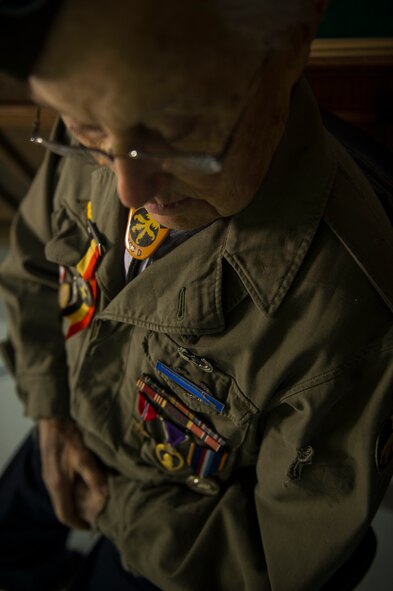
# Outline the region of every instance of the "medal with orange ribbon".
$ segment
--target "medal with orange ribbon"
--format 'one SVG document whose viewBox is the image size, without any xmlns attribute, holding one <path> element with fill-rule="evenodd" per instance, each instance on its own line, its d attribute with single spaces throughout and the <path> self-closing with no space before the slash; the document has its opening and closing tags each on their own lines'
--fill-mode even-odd
<svg viewBox="0 0 393 591">
<path fill-rule="evenodd" d="M 96 305 L 97 293 L 97 282 L 95 276 L 95 271 L 103 250 L 103 246 L 94 223 L 92 221 L 91 202 L 89 201 L 87 207 L 87 227 L 90 238 L 86 251 L 76 266 L 76 274 L 73 274 L 70 269 L 62 266 L 60 268 L 59 304 L 63 316 L 68 320 L 69 324 L 65 339 L 67 339 L 87 327 L 90 323 L 93 317 Z"/>
</svg>

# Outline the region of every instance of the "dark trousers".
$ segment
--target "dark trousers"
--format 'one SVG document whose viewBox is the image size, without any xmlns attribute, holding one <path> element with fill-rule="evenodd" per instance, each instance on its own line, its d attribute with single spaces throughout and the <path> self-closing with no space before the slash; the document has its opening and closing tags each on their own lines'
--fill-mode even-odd
<svg viewBox="0 0 393 591">
<path fill-rule="evenodd" d="M 8 466 L 0 480 L 0 588 L 9 591 L 53 591 L 64 588 L 64 581 L 73 576 L 72 591 L 106 591 L 111 588 L 120 591 L 159 591 L 156 587 L 144 579 L 135 577 L 122 568 L 118 551 L 107 538 L 101 538 L 87 556 L 77 562 L 74 554 L 67 549 L 65 544 L 70 530 L 58 521 L 53 511 L 49 497 L 42 480 L 38 445 L 34 437 L 29 436 Z"/>
</svg>

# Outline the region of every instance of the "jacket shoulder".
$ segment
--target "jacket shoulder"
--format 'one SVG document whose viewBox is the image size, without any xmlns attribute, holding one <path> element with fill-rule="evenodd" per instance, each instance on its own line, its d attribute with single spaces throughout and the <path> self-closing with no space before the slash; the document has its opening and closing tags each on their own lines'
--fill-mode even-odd
<svg viewBox="0 0 393 591">
<path fill-rule="evenodd" d="M 368 181 L 344 149 L 338 143 L 334 141 L 339 163 L 336 179 L 325 211 L 324 218 L 327 224 L 362 270 L 389 308 L 393 312 L 393 278 L 389 270 L 393 265 L 393 228 L 383 207 Z"/>
</svg>

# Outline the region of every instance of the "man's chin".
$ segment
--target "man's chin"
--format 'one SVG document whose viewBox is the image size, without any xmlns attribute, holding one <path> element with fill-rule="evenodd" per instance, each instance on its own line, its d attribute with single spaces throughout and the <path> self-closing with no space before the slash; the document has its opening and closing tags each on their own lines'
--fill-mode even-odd
<svg viewBox="0 0 393 591">
<path fill-rule="evenodd" d="M 218 213 L 211 207 L 203 207 L 203 202 L 197 203 L 190 203 L 188 208 L 179 209 L 174 209 L 170 212 L 166 212 L 165 215 L 151 211 L 147 204 L 146 207 L 147 211 L 151 214 L 152 218 L 161 225 L 174 230 L 181 230 L 185 231 L 198 229 L 210 223 L 219 217 Z M 192 199 L 189 201 L 197 201 Z"/>
<path fill-rule="evenodd" d="M 158 198 L 146 203 L 145 206 L 146 210 L 155 218 L 158 216 L 170 216 L 174 214 L 187 212 L 192 204 L 193 199 L 189 197 L 184 197 L 176 200 L 166 202 Z"/>
</svg>

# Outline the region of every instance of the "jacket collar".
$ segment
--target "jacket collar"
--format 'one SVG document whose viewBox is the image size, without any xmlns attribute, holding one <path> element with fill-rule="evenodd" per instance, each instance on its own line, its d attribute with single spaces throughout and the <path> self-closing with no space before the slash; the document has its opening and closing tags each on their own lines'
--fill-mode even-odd
<svg viewBox="0 0 393 591">
<path fill-rule="evenodd" d="M 192 236 L 172 251 L 156 261 L 124 287 L 120 294 L 112 300 L 104 311 L 100 314 L 101 318 L 131 323 L 161 332 L 188 335 L 210 334 L 224 329 L 224 318 L 221 299 L 222 283 L 222 237 L 225 232 L 226 222 L 219 220 L 202 231 Z"/>
<path fill-rule="evenodd" d="M 248 293 L 258 308 L 268 317 L 275 314 L 289 289 L 304 259 L 319 225 L 333 184 L 336 170 L 336 162 L 320 120 L 318 108 L 305 81 L 300 81 L 294 89 L 287 126 L 268 173 L 253 202 L 244 210 L 229 220 L 219 220 L 189 239 L 148 268 L 121 291 L 109 304 L 99 317 L 140 325 L 153 330 L 186 335 L 215 333 L 224 330 L 224 303 L 239 301 Z M 119 259 L 122 248 L 117 247 L 112 254 L 108 253 L 97 275 L 106 290 L 110 292 L 110 279 L 114 264 L 122 266 Z M 227 262 L 234 272 L 231 282 L 225 281 L 225 266 Z M 105 212 L 101 211 L 102 222 L 105 226 Z"/>
<path fill-rule="evenodd" d="M 263 183 L 251 205 L 232 219 L 223 255 L 237 272 L 255 303 L 266 315 L 273 315 L 278 309 L 301 265 L 317 230 L 333 185 L 337 166 L 335 157 L 320 119 L 319 110 L 306 82 L 302 79 L 293 89 L 290 112 L 285 132 Z"/>
</svg>

